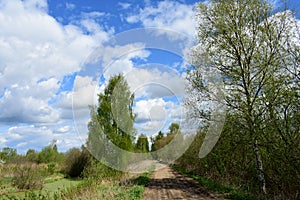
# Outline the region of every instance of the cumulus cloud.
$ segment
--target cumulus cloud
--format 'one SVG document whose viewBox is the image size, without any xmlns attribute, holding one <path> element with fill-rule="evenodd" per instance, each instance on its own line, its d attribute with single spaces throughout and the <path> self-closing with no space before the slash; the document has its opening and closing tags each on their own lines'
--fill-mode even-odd
<svg viewBox="0 0 300 200">
<path fill-rule="evenodd" d="M 184 80 L 175 70 L 170 67 L 162 65 L 155 64 L 147 65 L 141 68 L 135 68 L 128 72 L 125 76 L 133 93 L 135 92 L 137 98 L 142 97 L 153 98 L 157 98 L 171 96 L 181 96 L 185 94 L 185 85 Z"/>
<path fill-rule="evenodd" d="M 132 43 L 119 46 L 106 43 L 114 32 L 114 28 L 104 28 L 100 22 L 108 14 L 99 12 L 81 13 L 78 17 L 72 18 L 69 24 L 62 24 L 48 14 L 48 5 L 46 0 L 11 0 L 0 2 L 0 111 L 0 124 L 10 126 L 0 133 L 0 147 L 9 146 L 22 151 L 31 147 L 40 149 L 54 139 L 57 140 L 58 147 L 63 146 L 63 151 L 71 147 L 81 145 L 86 136 L 89 113 L 88 105 L 93 105 L 97 100 L 97 93 L 103 90 L 110 76 L 120 73 L 124 74 L 132 91 L 136 93 L 137 100 L 134 111 L 138 114 L 137 122 L 141 130 L 149 131 L 157 130 L 165 126 L 170 120 L 180 118 L 180 107 L 177 100 L 166 99 L 184 95 L 184 83 L 180 75 L 169 67 L 156 65 L 141 67 L 137 65 L 136 60 L 146 62 L 151 54 L 150 50 L 145 49 L 145 43 Z M 156 7 L 148 5 L 137 14 L 128 16 L 127 21 L 131 23 L 141 22 L 145 27 L 163 27 L 191 35 L 193 35 L 192 6 L 184 5 L 177 2 L 161 1 Z M 95 79 L 94 68 L 85 74 L 77 74 L 73 91 L 62 89 L 64 78 L 81 70 L 93 63 L 95 67 L 102 67 L 101 72 L 105 80 L 99 88 L 99 79 Z M 74 4 L 66 3 L 65 7 L 69 10 L 77 9 Z M 123 9 L 129 9 L 131 4 L 122 3 L 118 5 Z M 74 129 L 73 114 L 75 118 L 77 130 Z M 91 52 L 95 52 L 87 59 Z"/>
<path fill-rule="evenodd" d="M 144 8 L 140 9 L 139 13 L 128 16 L 126 19 L 128 23 L 142 23 L 146 27 L 156 27 L 166 29 L 168 29 L 192 36 L 194 36 L 195 32 L 195 23 L 193 19 L 194 18 L 193 5 L 187 5 L 174 1 L 170 1 L 159 1 L 156 6 L 149 5 Z"/>
<path fill-rule="evenodd" d="M 87 56 L 98 44 L 107 39 L 109 34 L 101 30 L 98 25 L 85 21 L 84 26 L 92 32 L 97 32 L 97 35 L 86 35 L 79 27 L 70 24 L 64 26 L 58 22 L 45 11 L 47 7 L 47 1 L 36 1 L 32 0 L 28 1 L 11 0 L 2 2 L 0 16 L 1 31 L 0 34 L 0 66 L 1 76 L 0 83 L 2 92 L 5 87 L 5 92 L 1 100 L 0 109 L 5 112 L 1 112 L 0 117 L 2 122 L 7 122 L 12 121 L 16 123 L 53 122 L 59 120 L 59 111 L 47 103 L 52 99 L 59 88 L 59 82 L 64 76 L 79 70 L 80 64 Z"/>
<path fill-rule="evenodd" d="M 19 149 L 23 148 L 44 146 L 54 138 L 58 139 L 66 148 L 80 145 L 74 136 L 75 132 L 71 127 L 73 125 L 72 118 L 72 95 L 70 91 L 61 91 L 62 81 L 64 77 L 80 70 L 81 64 L 92 51 L 111 36 L 112 31 L 106 31 L 98 24 L 92 18 L 101 18 L 103 14 L 94 12 L 82 14 L 82 20 L 77 24 L 72 22 L 64 25 L 60 23 L 53 17 L 48 14 L 48 6 L 46 0 L 28 0 L 24 1 L 17 0 L 1 1 L 0 12 L 0 22 L 1 26 L 0 37 L 0 117 L 1 125 L 15 126 L 2 132 L 0 139 L 0 147 L 7 146 L 15 147 Z M 86 99 L 90 98 L 84 92 L 85 88 L 78 88 L 75 94 L 81 95 Z M 92 87 L 94 83 L 82 78 L 83 86 Z M 65 5 L 70 9 L 75 8 L 73 4 Z M 81 104 L 76 104 L 75 107 L 80 108 Z M 28 126 L 20 125 L 22 124 L 28 124 Z M 82 103 L 87 103 L 85 99 Z"/>
<path fill-rule="evenodd" d="M 154 99 L 150 99 L 137 101 L 134 107 L 134 113 L 137 114 L 136 123 L 140 130 L 147 135 L 151 135 L 155 134 L 160 131 L 165 131 L 168 126 L 170 122 L 180 122 L 184 116 L 181 110 L 181 103 L 173 100 L 169 100 L 161 98 Z"/>
<path fill-rule="evenodd" d="M 0 146 L 3 147 L 8 146 L 12 148 L 17 148 L 19 153 L 25 154 L 28 149 L 32 148 L 40 150 L 45 146 L 49 145 L 52 140 L 56 140 L 60 151 L 65 151 L 74 146 L 80 147 L 83 143 L 83 141 L 86 137 L 85 135 L 81 135 L 74 133 L 68 132 L 69 126 L 58 125 L 54 127 L 50 128 L 46 126 L 40 126 L 30 125 L 28 126 L 14 126 L 3 132 L 0 137 Z"/>
</svg>

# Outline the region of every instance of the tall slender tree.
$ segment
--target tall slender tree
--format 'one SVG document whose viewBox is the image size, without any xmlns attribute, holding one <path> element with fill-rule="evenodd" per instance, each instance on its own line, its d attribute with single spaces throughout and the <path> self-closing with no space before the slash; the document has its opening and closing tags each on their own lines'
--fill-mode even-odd
<svg viewBox="0 0 300 200">
<path fill-rule="evenodd" d="M 145 153 L 149 152 L 149 144 L 147 136 L 143 134 L 141 134 L 138 138 L 135 149 L 136 149 L 136 151 L 141 153 Z"/>
<path fill-rule="evenodd" d="M 133 151 L 133 140 L 136 132 L 134 126 L 134 119 L 135 117 L 132 110 L 134 95 L 130 91 L 129 87 L 123 75 L 119 74 L 110 78 L 108 84 L 104 90 L 104 92 L 98 95 L 98 107 L 91 107 L 91 120 L 88 125 L 89 133 L 87 143 L 88 149 L 99 159 L 111 157 L 118 157 L 113 153 L 121 153 L 115 151 L 111 143 L 124 150 L 129 151 Z M 123 162 L 122 160 L 115 160 L 116 163 Z M 110 156 L 106 156 L 109 154 Z"/>
</svg>

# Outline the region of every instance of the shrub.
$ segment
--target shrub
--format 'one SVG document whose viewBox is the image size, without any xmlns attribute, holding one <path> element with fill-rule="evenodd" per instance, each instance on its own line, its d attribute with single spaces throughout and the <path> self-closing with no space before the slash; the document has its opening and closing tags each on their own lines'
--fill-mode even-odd
<svg viewBox="0 0 300 200">
<path fill-rule="evenodd" d="M 52 162 L 47 165 L 48 169 L 48 171 L 50 174 L 54 174 L 54 173 L 56 169 L 56 163 Z"/>
<path fill-rule="evenodd" d="M 87 151 L 85 147 L 82 147 L 82 150 L 75 148 L 70 149 L 66 154 L 65 166 L 64 170 L 63 170 L 66 175 L 70 177 L 78 177 L 82 175 L 82 173 L 87 165 L 89 165 L 91 157 L 89 152 Z"/>
<path fill-rule="evenodd" d="M 38 165 L 31 163 L 26 163 L 18 166 L 18 167 L 14 173 L 13 182 L 14 186 L 15 186 L 19 189 L 23 190 L 24 189 L 41 189 L 43 186 L 43 172 L 41 168 L 40 169 Z"/>
<path fill-rule="evenodd" d="M 88 166 L 85 169 L 83 173 L 84 177 L 88 179 L 96 179 L 105 180 L 103 179 L 110 180 L 117 180 L 121 179 L 124 175 L 124 172 L 120 171 L 114 169 L 109 167 L 97 160 L 92 160 Z"/>
</svg>

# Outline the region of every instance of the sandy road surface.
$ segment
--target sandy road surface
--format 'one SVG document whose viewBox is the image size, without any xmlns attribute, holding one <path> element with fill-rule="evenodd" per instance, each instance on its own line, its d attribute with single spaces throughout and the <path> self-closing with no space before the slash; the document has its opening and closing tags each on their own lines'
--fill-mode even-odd
<svg viewBox="0 0 300 200">
<path fill-rule="evenodd" d="M 200 186 L 195 181 L 190 178 L 184 176 L 167 166 L 154 172 L 152 178 L 149 183 L 148 187 L 146 188 L 143 200 L 163 200 L 169 199 L 167 200 L 180 199 L 193 199 L 197 200 L 224 199 L 219 195 L 213 194 L 208 191 Z"/>
</svg>

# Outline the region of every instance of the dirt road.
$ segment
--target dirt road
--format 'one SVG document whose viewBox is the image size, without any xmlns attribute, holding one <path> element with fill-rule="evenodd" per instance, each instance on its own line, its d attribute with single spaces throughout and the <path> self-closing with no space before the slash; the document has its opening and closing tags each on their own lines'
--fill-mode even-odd
<svg viewBox="0 0 300 200">
<path fill-rule="evenodd" d="M 208 191 L 200 186 L 193 180 L 180 174 L 181 173 L 174 171 L 171 167 L 166 166 L 166 167 L 160 169 L 154 172 L 152 178 L 149 183 L 148 187 L 146 188 L 143 200 L 159 200 L 188 199 L 203 200 L 218 199 L 223 199 L 219 195 L 213 194 Z"/>
</svg>

